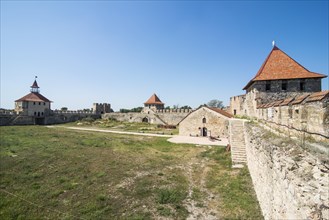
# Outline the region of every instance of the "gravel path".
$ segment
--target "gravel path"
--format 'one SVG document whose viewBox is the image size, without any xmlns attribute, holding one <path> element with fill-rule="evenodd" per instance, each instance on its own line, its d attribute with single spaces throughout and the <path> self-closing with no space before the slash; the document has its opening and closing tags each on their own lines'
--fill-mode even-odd
<svg viewBox="0 0 329 220">
<path fill-rule="evenodd" d="M 49 128 L 54 128 L 58 127 L 75 130 L 90 131 L 99 132 L 114 133 L 119 134 L 138 135 L 142 136 L 163 137 L 169 137 L 168 141 L 174 143 L 184 143 L 202 145 L 217 145 L 226 146 L 228 143 L 228 139 L 224 138 L 222 138 L 219 140 L 211 140 L 207 137 L 192 137 L 188 136 L 170 135 L 157 134 L 145 133 L 136 132 L 120 131 L 104 129 L 90 128 L 71 127 L 59 126 L 46 126 Z"/>
</svg>

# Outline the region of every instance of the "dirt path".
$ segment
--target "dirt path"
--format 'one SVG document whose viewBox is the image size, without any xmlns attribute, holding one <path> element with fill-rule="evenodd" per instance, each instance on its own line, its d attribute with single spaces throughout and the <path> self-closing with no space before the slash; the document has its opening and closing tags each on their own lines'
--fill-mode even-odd
<svg viewBox="0 0 329 220">
<path fill-rule="evenodd" d="M 194 157 L 185 167 L 189 183 L 188 195 L 185 201 L 186 208 L 187 208 L 190 214 L 187 219 L 189 220 L 198 219 L 203 219 L 207 220 L 218 219 L 218 214 L 216 206 L 216 201 L 218 200 L 217 196 L 211 193 L 206 187 L 206 177 L 209 170 L 210 170 L 209 165 L 210 161 L 206 158 L 200 157 Z M 207 149 L 204 147 L 204 151 Z"/>
</svg>

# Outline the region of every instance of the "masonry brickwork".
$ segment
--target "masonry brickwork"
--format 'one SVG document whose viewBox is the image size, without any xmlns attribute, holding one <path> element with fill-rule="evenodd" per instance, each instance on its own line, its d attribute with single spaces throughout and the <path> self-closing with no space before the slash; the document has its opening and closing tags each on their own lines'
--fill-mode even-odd
<svg viewBox="0 0 329 220">
<path fill-rule="evenodd" d="M 141 112 L 121 113 L 115 113 L 117 112 L 102 114 L 102 118 L 106 119 L 110 118 L 114 119 L 118 121 L 137 122 L 144 122 L 153 124 L 166 125 L 178 125 L 179 122 L 188 114 L 193 110 L 189 109 L 156 109 L 148 107 L 145 107 Z"/>
<path fill-rule="evenodd" d="M 314 219 L 329 220 L 329 167 L 327 158 L 320 159 L 295 145 L 284 144 L 278 137 L 264 136 L 266 132 L 261 128 L 257 126 L 247 124 L 245 132 L 246 142 L 247 163 L 257 197 L 259 201 L 265 220 L 276 219 Z"/>
</svg>

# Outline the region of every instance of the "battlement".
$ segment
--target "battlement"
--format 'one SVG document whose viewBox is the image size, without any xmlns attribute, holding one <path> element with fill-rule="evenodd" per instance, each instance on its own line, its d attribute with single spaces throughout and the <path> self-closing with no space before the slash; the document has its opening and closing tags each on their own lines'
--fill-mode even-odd
<svg viewBox="0 0 329 220">
<path fill-rule="evenodd" d="M 93 113 L 96 114 L 101 114 L 110 113 L 111 111 L 111 104 L 107 103 L 93 103 Z"/>
<path fill-rule="evenodd" d="M 193 111 L 192 109 L 183 109 L 179 108 L 181 109 L 158 109 L 154 112 L 157 113 L 189 113 Z"/>
</svg>

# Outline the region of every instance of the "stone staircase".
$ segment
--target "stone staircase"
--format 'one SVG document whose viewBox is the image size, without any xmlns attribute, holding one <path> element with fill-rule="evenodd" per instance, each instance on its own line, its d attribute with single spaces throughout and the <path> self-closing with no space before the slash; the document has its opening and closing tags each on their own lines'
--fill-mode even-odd
<svg viewBox="0 0 329 220">
<path fill-rule="evenodd" d="M 239 167 L 240 164 L 246 164 L 247 162 L 245 145 L 244 128 L 244 120 L 236 119 L 231 119 L 229 123 L 230 136 L 231 154 L 232 161 L 233 167 Z"/>
</svg>

